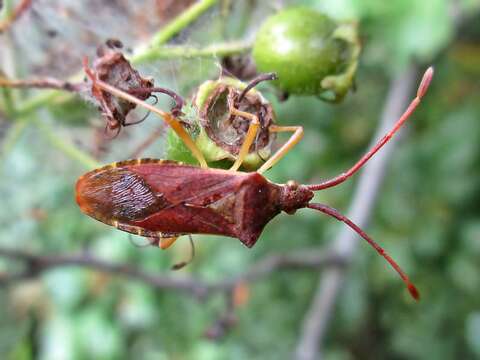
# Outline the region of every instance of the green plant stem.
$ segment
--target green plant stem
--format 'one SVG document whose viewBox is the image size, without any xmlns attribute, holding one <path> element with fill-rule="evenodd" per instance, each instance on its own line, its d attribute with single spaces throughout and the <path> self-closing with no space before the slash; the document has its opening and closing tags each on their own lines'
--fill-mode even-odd
<svg viewBox="0 0 480 360">
<path fill-rule="evenodd" d="M 0 56 L 0 60 L 3 64 L 0 68 L 0 76 L 3 77 L 5 76 L 5 72 L 10 72 L 13 76 L 16 72 L 15 59 L 15 52 L 11 37 L 7 36 L 4 43 L 2 48 L 2 52 Z M 6 116 L 7 119 L 9 120 L 15 117 L 16 103 L 16 98 L 13 89 L 9 88 L 2 88 L 1 91 L 3 108 L 2 111 Z M 6 19 L 10 16 L 13 10 L 13 6 L 12 1 L 7 0 L 9 1 L 5 1 L 4 6 L 3 12 L 0 12 L 1 17 L 0 15 L 0 23 Z"/>
<path fill-rule="evenodd" d="M 5 2 L 5 10 L 3 14 L 0 19 L 0 34 L 6 30 L 21 16 L 25 13 L 25 11 L 29 9 L 32 4 L 32 0 L 20 0 L 14 6 L 12 1 Z"/>
<path fill-rule="evenodd" d="M 252 44 L 247 42 L 238 41 L 234 42 L 220 43 L 202 47 L 195 47 L 179 45 L 180 46 L 164 46 L 150 49 L 150 51 L 141 53 L 131 58 L 132 63 L 137 64 L 156 60 L 176 58 L 210 57 L 233 55 L 243 53 L 247 51 L 251 48 Z"/>
<path fill-rule="evenodd" d="M 12 89 L 8 88 L 3 88 L 1 90 L 3 101 L 3 111 L 6 116 L 7 119 L 11 119 L 15 114 L 15 105 L 12 92 Z"/>
<path fill-rule="evenodd" d="M 8 133 L 5 139 L 2 148 L 2 158 L 8 152 L 9 152 L 18 139 L 26 128 L 28 123 L 24 122 L 17 122 L 12 125 L 12 126 L 8 131 Z"/>
<path fill-rule="evenodd" d="M 57 135 L 54 129 L 44 122 L 34 118 L 33 120 L 35 124 L 41 132 L 47 139 L 50 143 L 56 147 L 68 156 L 84 165 L 88 170 L 101 166 L 101 164 L 89 155 L 79 149 L 72 144 L 66 141 Z"/>
<path fill-rule="evenodd" d="M 151 40 L 151 47 L 157 47 L 164 44 L 187 27 L 209 9 L 216 4 L 220 0 L 201 0 L 196 3 L 184 11 L 155 35 L 153 37 Z"/>
<path fill-rule="evenodd" d="M 13 10 L 13 1 L 11 0 L 4 0 L 3 3 L 3 8 L 0 12 L 0 21 L 2 21 L 10 16 Z"/>
<path fill-rule="evenodd" d="M 0 164 L 3 164 L 7 156 L 23 133 L 27 126 L 27 122 L 16 122 L 8 129 L 8 133 L 3 141 L 2 150 L 0 154 Z"/>
<path fill-rule="evenodd" d="M 52 102 L 59 96 L 60 96 L 61 92 L 57 90 L 46 90 L 41 92 L 41 93 L 37 95 L 32 97 L 20 105 L 15 114 L 18 119 L 23 118 L 29 114 L 35 110 Z"/>
<path fill-rule="evenodd" d="M 22 103 L 14 113 L 15 118 L 19 119 L 19 121 L 29 121 L 25 119 L 29 114 L 41 107 L 59 103 L 66 102 L 72 97 L 72 93 L 64 92 L 57 90 L 46 90 Z"/>
</svg>

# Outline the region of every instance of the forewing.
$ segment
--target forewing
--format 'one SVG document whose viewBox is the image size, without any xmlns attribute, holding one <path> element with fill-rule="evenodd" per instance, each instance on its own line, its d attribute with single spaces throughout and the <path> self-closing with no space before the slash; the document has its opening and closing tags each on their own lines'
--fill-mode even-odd
<svg viewBox="0 0 480 360">
<path fill-rule="evenodd" d="M 77 183 L 77 201 L 83 211 L 96 219 L 125 231 L 144 236 L 167 233 L 209 233 L 236 236 L 234 220 L 232 219 L 233 207 L 237 190 L 247 174 L 213 169 L 204 169 L 171 161 L 146 159 L 119 162 L 93 171 L 81 177 Z"/>
<path fill-rule="evenodd" d="M 216 169 L 205 169 L 195 166 L 183 164 L 167 160 L 141 159 L 142 163 L 128 163 L 124 165 L 120 162 L 120 166 L 129 170 L 139 175 L 150 187 L 157 195 L 161 194 L 171 205 L 166 207 L 175 206 L 182 203 L 186 203 L 198 205 L 205 205 L 218 200 L 232 193 L 241 183 L 246 175 L 240 172 L 233 172 Z"/>
</svg>

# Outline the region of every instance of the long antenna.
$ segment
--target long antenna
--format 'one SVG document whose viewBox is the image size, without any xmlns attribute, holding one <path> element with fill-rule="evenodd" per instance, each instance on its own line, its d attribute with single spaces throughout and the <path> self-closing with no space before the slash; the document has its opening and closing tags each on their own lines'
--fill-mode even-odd
<svg viewBox="0 0 480 360">
<path fill-rule="evenodd" d="M 127 90 L 123 90 L 128 93 L 133 94 L 146 94 L 150 95 L 152 93 L 156 92 L 165 94 L 171 97 L 175 102 L 175 107 L 171 111 L 174 116 L 179 116 L 184 105 L 185 101 L 180 95 L 173 91 L 169 89 L 160 87 L 144 87 L 142 88 L 135 88 Z"/>
<path fill-rule="evenodd" d="M 309 208 L 317 210 L 326 214 L 342 222 L 343 222 L 351 228 L 371 245 L 380 255 L 386 259 L 389 264 L 393 267 L 402 279 L 406 285 L 411 295 L 414 299 L 418 301 L 420 299 L 420 295 L 417 289 L 410 280 L 409 278 L 395 261 L 390 257 L 386 251 L 371 238 L 358 226 L 345 216 L 340 213 L 335 209 L 326 205 L 317 203 L 311 203 L 306 206 Z"/>
<path fill-rule="evenodd" d="M 349 178 L 359 170 L 375 153 L 387 143 L 406 121 L 418 106 L 426 92 L 431 82 L 434 72 L 433 67 L 429 67 L 424 74 L 421 82 L 417 91 L 417 96 L 412 101 L 406 110 L 398 120 L 390 131 L 371 149 L 352 167 L 347 171 L 331 179 L 325 181 L 319 184 L 308 185 L 307 188 L 313 191 L 317 191 L 335 186 L 343 182 Z"/>
<path fill-rule="evenodd" d="M 182 261 L 173 265 L 172 265 L 171 269 L 174 270 L 179 270 L 181 269 L 190 263 L 191 263 L 195 256 L 195 247 L 193 239 L 191 235 L 192 234 L 188 234 L 190 245 L 190 255 L 188 259 L 184 261 Z"/>
<path fill-rule="evenodd" d="M 244 97 L 248 92 L 249 91 L 260 83 L 266 81 L 270 81 L 278 79 L 276 73 L 271 72 L 273 73 L 266 73 L 258 75 L 258 76 L 251 80 L 241 93 L 237 101 L 239 103 L 241 102 Z"/>
</svg>

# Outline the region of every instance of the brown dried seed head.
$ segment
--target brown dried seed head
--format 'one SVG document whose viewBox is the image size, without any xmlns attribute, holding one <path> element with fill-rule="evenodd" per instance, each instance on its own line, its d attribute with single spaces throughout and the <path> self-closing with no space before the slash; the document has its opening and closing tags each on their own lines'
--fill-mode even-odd
<svg viewBox="0 0 480 360">
<path fill-rule="evenodd" d="M 251 147 L 250 152 L 258 151 L 270 145 L 274 139 L 274 134 L 268 131 L 269 126 L 274 123 L 274 114 L 272 106 L 264 101 L 258 93 L 250 92 L 243 97 L 239 103 L 238 100 L 241 94 L 242 90 L 229 85 L 221 84 L 216 87 L 209 96 L 200 112 L 200 118 L 202 125 L 210 139 L 218 146 L 233 155 L 237 155 L 243 143 L 250 124 L 251 120 L 243 117 L 231 114 L 230 107 L 233 103 L 237 110 L 256 115 L 260 122 L 260 126 L 259 131 L 255 140 Z"/>
<path fill-rule="evenodd" d="M 153 87 L 153 80 L 142 77 L 137 70 L 133 68 L 131 64 L 115 46 L 111 47 L 107 43 L 107 46 L 98 47 L 97 56 L 93 63 L 93 72 L 96 78 L 106 83 L 129 93 L 139 89 L 147 89 Z M 110 128 L 117 128 L 121 125 L 125 125 L 127 115 L 137 106 L 129 101 L 123 100 L 95 88 L 95 83 L 92 81 L 92 95 L 97 101 L 102 113 L 106 118 Z M 151 94 L 147 91 L 137 93 L 134 95 L 142 100 L 148 99 Z M 115 40 L 115 45 L 119 45 L 120 40 Z"/>
</svg>

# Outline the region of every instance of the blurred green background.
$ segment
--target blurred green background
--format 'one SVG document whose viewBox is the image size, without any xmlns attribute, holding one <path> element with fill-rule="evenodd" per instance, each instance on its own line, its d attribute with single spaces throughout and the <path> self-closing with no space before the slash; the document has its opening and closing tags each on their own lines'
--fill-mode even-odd
<svg viewBox="0 0 480 360">
<path fill-rule="evenodd" d="M 335 175 L 350 166 L 365 150 L 376 127 L 391 80 L 413 63 L 435 65 L 436 73 L 430 91 L 408 125 L 390 161 L 387 175 L 367 231 L 401 264 L 420 289 L 423 299 L 417 304 L 411 300 L 397 277 L 362 239 L 330 320 L 323 356 L 327 359 L 427 359 L 480 358 L 480 148 L 480 3 L 476 0 L 394 0 L 253 1 L 220 1 L 172 40 L 176 43 L 202 47 L 229 40 L 251 40 L 263 19 L 283 6 L 303 3 L 337 18 L 358 20 L 363 48 L 357 76 L 357 88 L 342 104 L 330 105 L 310 97 L 292 97 L 280 104 L 269 86 L 263 86 L 282 124 L 303 125 L 306 130 L 305 139 L 267 175 L 272 181 L 283 182 L 292 178 L 304 183 Z M 237 323 L 221 338 L 211 342 L 204 334 L 226 310 L 224 296 L 218 292 L 201 301 L 187 293 L 167 289 L 159 290 L 137 281 L 77 267 L 58 267 L 29 278 L 7 279 L 23 268 L 24 262 L 2 257 L 0 252 L 0 356 L 4 359 L 246 359 L 291 359 L 305 314 L 322 271 L 278 272 L 248 286 L 247 302 L 236 309 Z M 116 263 L 126 263 L 157 275 L 198 278 L 213 282 L 245 272 L 250 266 L 270 254 L 285 254 L 304 248 L 322 248 L 332 241 L 341 225 L 308 209 L 293 216 L 281 215 L 269 224 L 257 245 L 249 250 L 236 240 L 210 236 L 195 236 L 197 253 L 192 265 L 172 274 L 170 265 L 189 256 L 189 242 L 182 238 L 168 252 L 132 244 L 143 242 L 82 215 L 74 202 L 73 187 L 77 177 L 88 170 L 82 157 L 85 153 L 103 163 L 125 159 L 146 136 L 161 125 L 153 115 L 140 126 L 124 129 L 118 139 L 104 139 L 103 123 L 95 109 L 81 99 L 62 95 L 50 100 L 44 91 L 0 90 L 0 249 L 21 249 L 44 255 L 85 254 Z M 0 35 L 0 69 L 7 75 L 20 78 L 51 76 L 64 79 L 80 71 L 82 55 L 93 55 L 97 46 L 111 36 L 121 39 L 130 48 L 149 41 L 150 36 L 193 1 L 134 1 L 88 2 L 40 0 L 6 32 Z M 155 77 L 155 83 L 188 95 L 204 80 L 219 77 L 218 57 L 151 60 L 138 67 L 143 75 Z M 339 187 L 319 193 L 317 199 L 346 212 L 356 185 L 356 178 Z M 162 136 L 143 156 L 162 157 L 166 149 Z M 40 99 L 20 116 L 10 116 L 34 99 Z M 158 106 L 167 109 L 169 104 L 162 98 Z"/>
</svg>

